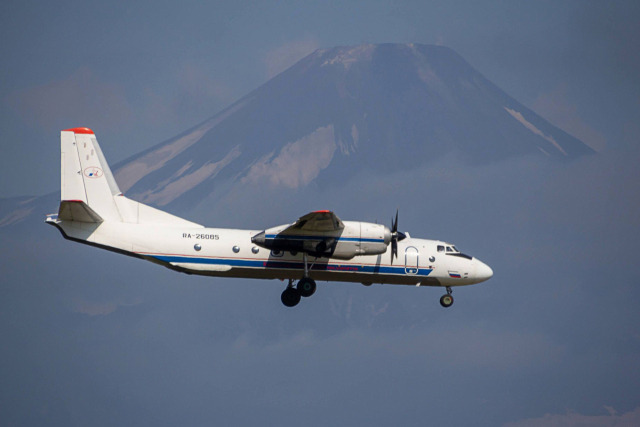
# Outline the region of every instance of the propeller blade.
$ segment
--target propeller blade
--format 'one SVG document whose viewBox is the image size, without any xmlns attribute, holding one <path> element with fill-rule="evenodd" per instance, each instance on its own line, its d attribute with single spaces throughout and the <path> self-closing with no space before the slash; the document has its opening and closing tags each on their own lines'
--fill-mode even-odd
<svg viewBox="0 0 640 427">
<path fill-rule="evenodd" d="M 392 233 L 396 233 L 397 232 L 398 218 L 398 209 L 396 212 L 395 221 L 392 217 L 392 227 L 391 231 Z"/>
<path fill-rule="evenodd" d="M 397 258 L 398 254 L 397 246 L 398 238 L 398 233 L 397 229 L 398 223 L 398 210 L 397 208 L 395 219 L 392 216 L 391 239 L 391 266 L 393 263 L 394 258 Z"/>
<path fill-rule="evenodd" d="M 391 245 L 392 245 L 391 256 L 391 265 L 393 265 L 394 256 L 396 259 L 397 257 L 397 242 L 396 240 L 392 240 Z"/>
</svg>

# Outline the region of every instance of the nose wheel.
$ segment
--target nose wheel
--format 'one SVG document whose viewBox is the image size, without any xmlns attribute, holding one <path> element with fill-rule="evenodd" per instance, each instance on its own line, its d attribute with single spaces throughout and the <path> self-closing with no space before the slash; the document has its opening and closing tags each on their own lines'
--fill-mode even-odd
<svg viewBox="0 0 640 427">
<path fill-rule="evenodd" d="M 440 299 L 440 303 L 442 307 L 448 308 L 449 307 L 453 304 L 454 300 L 452 296 L 452 288 L 447 286 L 446 291 L 447 289 L 447 294 L 443 295 Z"/>
</svg>

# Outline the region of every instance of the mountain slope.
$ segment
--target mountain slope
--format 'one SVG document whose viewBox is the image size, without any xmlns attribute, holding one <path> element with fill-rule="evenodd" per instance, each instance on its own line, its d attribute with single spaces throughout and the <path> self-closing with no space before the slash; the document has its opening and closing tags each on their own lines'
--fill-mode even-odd
<svg viewBox="0 0 640 427">
<path fill-rule="evenodd" d="M 411 169 L 436 161 L 453 152 L 469 164 L 481 164 L 529 154 L 566 161 L 593 151 L 588 146 L 549 123 L 499 89 L 450 49 L 439 46 L 408 44 L 379 44 L 318 50 L 203 123 L 118 164 L 113 168 L 121 190 L 133 199 L 181 214 L 208 200 L 209 205 L 220 196 L 249 186 L 252 191 L 300 189 L 312 183 L 330 189 L 362 171 L 384 174 Z M 6 201 L 0 226 L 16 222 L 32 211 L 35 201 L 23 201 L 12 210 Z"/>
<path fill-rule="evenodd" d="M 385 173 L 411 168 L 433 161 L 454 150 L 471 163 L 489 162 L 532 153 L 559 159 L 571 159 L 592 151 L 589 147 L 549 123 L 510 97 L 481 75 L 452 50 L 441 46 L 382 44 L 344 47 L 316 51 L 212 118 L 187 132 L 126 161 L 116 167 L 116 176 L 123 190 L 140 201 L 159 206 L 194 203 L 216 190 L 236 182 L 269 184 L 275 187 L 298 188 L 319 177 L 330 185 L 364 168 Z"/>
</svg>

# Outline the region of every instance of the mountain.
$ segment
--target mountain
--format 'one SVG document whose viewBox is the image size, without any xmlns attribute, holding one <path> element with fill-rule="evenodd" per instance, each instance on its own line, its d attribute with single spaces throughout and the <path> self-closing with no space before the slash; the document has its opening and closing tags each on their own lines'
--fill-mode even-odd
<svg viewBox="0 0 640 427">
<path fill-rule="evenodd" d="M 429 163 L 455 150 L 471 163 L 489 162 L 532 153 L 559 159 L 571 159 L 592 151 L 587 145 L 552 125 L 492 84 L 451 49 L 440 46 L 409 44 L 379 44 L 317 50 L 212 118 L 179 136 L 152 148 L 117 165 L 115 172 L 121 189 L 140 201 L 158 206 L 177 204 L 192 205 L 217 189 L 238 181 L 246 183 L 269 182 L 273 187 L 298 188 L 314 180 L 334 184 L 363 169 L 388 173 Z"/>
<path fill-rule="evenodd" d="M 243 185 L 287 190 L 302 188 L 313 182 L 325 187 L 339 184 L 362 171 L 388 174 L 432 163 L 453 152 L 470 164 L 482 164 L 532 154 L 566 161 L 593 151 L 588 146 L 554 126 L 509 96 L 485 78 L 454 51 L 446 47 L 414 44 L 378 44 L 317 50 L 221 112 L 197 126 L 118 164 L 113 168 L 121 190 L 141 202 L 182 213 L 205 200 Z M 20 217 L 15 211 L 28 212 L 30 201 L 0 218 L 6 225 Z"/>
</svg>

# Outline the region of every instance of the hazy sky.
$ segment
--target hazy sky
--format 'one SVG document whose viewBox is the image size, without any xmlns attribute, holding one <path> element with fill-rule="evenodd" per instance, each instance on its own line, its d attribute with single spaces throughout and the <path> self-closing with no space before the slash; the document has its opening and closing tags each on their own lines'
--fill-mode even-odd
<svg viewBox="0 0 640 427">
<path fill-rule="evenodd" d="M 507 93 L 601 152 L 563 165 L 529 157 L 471 167 L 450 154 L 435 164 L 382 176 L 371 170 L 360 173 L 338 188 L 308 187 L 228 194 L 213 206 L 201 206 L 193 216 L 212 225 L 253 227 L 294 220 L 311 206 L 333 207 L 344 220 L 385 220 L 400 207 L 400 228 L 413 236 L 448 240 L 492 266 L 496 275 L 487 283 L 455 290 L 456 304 L 446 311 L 437 305 L 442 289 L 319 283 L 317 295 L 290 311 L 278 299 L 284 285 L 278 281 L 204 278 L 182 275 L 139 260 L 66 241 L 39 216 L 56 208 L 57 194 L 39 201 L 29 221 L 0 229 L 0 420 L 9 425 L 385 425 L 634 426 L 640 424 L 640 284 L 635 273 L 640 235 L 639 159 L 640 115 L 640 3 L 591 1 L 395 2 L 130 2 L 112 3 L 8 1 L 2 4 L 0 103 L 1 170 L 0 197 L 56 192 L 59 188 L 59 130 L 79 125 L 93 128 L 111 165 L 171 137 L 211 116 L 316 48 L 378 42 L 438 43 L 452 48 Z"/>
<path fill-rule="evenodd" d="M 451 47 L 506 92 L 597 149 L 625 149 L 640 136 L 639 32 L 640 6 L 637 2 L 568 1 L 525 1 L 459 2 L 441 1 L 204 2 L 55 2 L 10 0 L 3 4 L 0 29 L 2 63 L 0 83 L 0 139 L 2 144 L 0 197 L 55 192 L 58 175 L 50 160 L 57 157 L 59 130 L 82 125 L 95 129 L 112 164 L 164 140 L 208 118 L 316 48 L 379 42 L 407 42 L 441 44 Z"/>
</svg>

